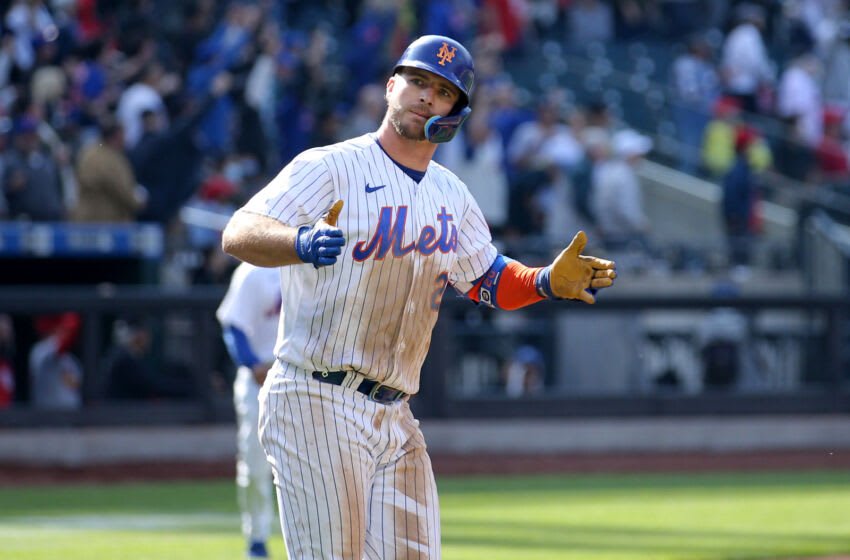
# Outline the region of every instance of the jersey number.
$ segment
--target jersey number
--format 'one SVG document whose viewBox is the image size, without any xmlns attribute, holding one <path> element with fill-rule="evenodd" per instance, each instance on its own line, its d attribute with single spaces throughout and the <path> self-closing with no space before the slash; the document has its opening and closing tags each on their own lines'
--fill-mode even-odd
<svg viewBox="0 0 850 560">
<path fill-rule="evenodd" d="M 437 276 L 434 281 L 437 286 L 433 292 L 431 298 L 431 310 L 438 311 L 440 307 L 444 293 L 448 283 L 448 272 L 443 272 Z"/>
</svg>

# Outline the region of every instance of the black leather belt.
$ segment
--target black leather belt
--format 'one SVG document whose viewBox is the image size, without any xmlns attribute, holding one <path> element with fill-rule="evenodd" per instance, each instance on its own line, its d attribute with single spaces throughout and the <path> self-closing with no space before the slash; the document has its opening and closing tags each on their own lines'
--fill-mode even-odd
<svg viewBox="0 0 850 560">
<path fill-rule="evenodd" d="M 381 384 L 375 380 L 363 379 L 356 388 L 357 391 L 367 396 L 370 400 L 383 404 L 389 404 L 398 401 L 408 395 L 402 391 L 386 385 Z M 346 378 L 349 372 L 345 371 L 334 371 L 326 372 L 314 371 L 311 376 L 318 381 L 335 385 L 342 385 Z"/>
</svg>

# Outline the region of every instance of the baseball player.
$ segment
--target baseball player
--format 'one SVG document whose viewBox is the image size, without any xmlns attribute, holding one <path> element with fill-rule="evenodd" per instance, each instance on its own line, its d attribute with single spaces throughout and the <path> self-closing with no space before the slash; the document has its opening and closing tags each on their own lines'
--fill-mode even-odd
<svg viewBox="0 0 850 560">
<path fill-rule="evenodd" d="M 446 36 L 423 36 L 408 45 L 386 84 L 387 113 L 378 131 L 337 144 L 309 150 L 295 157 L 276 177 L 231 218 L 223 234 L 224 251 L 260 266 L 280 266 L 285 287 L 282 321 L 275 350 L 276 360 L 260 395 L 260 438 L 273 470 L 288 557 L 302 559 L 440 558 L 439 504 L 431 464 L 420 428 L 407 403 L 418 390 L 420 373 L 443 295 L 448 284 L 475 302 L 511 310 L 545 299 L 575 298 L 593 304 L 595 290 L 611 286 L 616 276 L 613 262 L 580 255 L 587 239 L 581 231 L 550 266 L 532 269 L 498 254 L 478 205 L 459 178 L 432 160 L 438 143 L 450 141 L 469 114 L 474 75 L 472 57 L 461 44 Z"/>
<path fill-rule="evenodd" d="M 259 441 L 257 430 L 259 411 L 258 395 L 272 361 L 281 307 L 281 287 L 278 269 L 257 267 L 243 262 L 234 271 L 226 294 L 217 311 L 217 317 L 222 326 L 224 340 L 231 357 L 238 368 L 233 388 L 234 402 L 237 421 L 237 490 L 242 522 L 242 532 L 248 542 L 248 558 L 268 558 L 267 541 L 273 516 L 273 504 L 271 470 Z"/>
</svg>

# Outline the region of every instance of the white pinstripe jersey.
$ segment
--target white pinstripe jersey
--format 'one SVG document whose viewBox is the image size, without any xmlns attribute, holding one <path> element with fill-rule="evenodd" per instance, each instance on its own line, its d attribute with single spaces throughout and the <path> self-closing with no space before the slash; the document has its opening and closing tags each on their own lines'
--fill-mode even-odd
<svg viewBox="0 0 850 560">
<path fill-rule="evenodd" d="M 216 313 L 217 318 L 223 326 L 231 325 L 240 329 L 246 336 L 252 350 L 264 364 L 270 361 L 270 353 L 274 347 L 282 302 L 281 297 L 279 269 L 257 267 L 248 263 L 241 263 L 234 271 L 227 291 Z"/>
<path fill-rule="evenodd" d="M 444 289 L 448 282 L 464 293 L 489 269 L 497 254 L 485 219 L 466 187 L 454 174 L 433 161 L 419 184 L 401 170 L 380 147 L 373 133 L 337 144 L 302 152 L 244 206 L 246 210 L 274 218 L 296 228 L 315 223 L 338 198 L 345 201 L 338 223 L 347 242 L 336 265 L 316 269 L 307 263 L 282 268 L 284 313 L 275 350 L 278 360 L 309 370 L 353 370 L 411 394 L 418 391 L 420 368 L 426 356 Z"/>
</svg>

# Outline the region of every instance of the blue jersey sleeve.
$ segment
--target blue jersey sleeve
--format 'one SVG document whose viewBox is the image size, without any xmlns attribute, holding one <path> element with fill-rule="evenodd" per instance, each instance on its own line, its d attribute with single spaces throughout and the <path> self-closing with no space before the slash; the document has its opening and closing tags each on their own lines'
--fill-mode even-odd
<svg viewBox="0 0 850 560">
<path fill-rule="evenodd" d="M 233 326 L 225 326 L 223 336 L 224 341 L 232 360 L 239 366 L 245 366 L 251 368 L 261 362 L 252 349 L 245 333 L 237 327 Z"/>
</svg>

